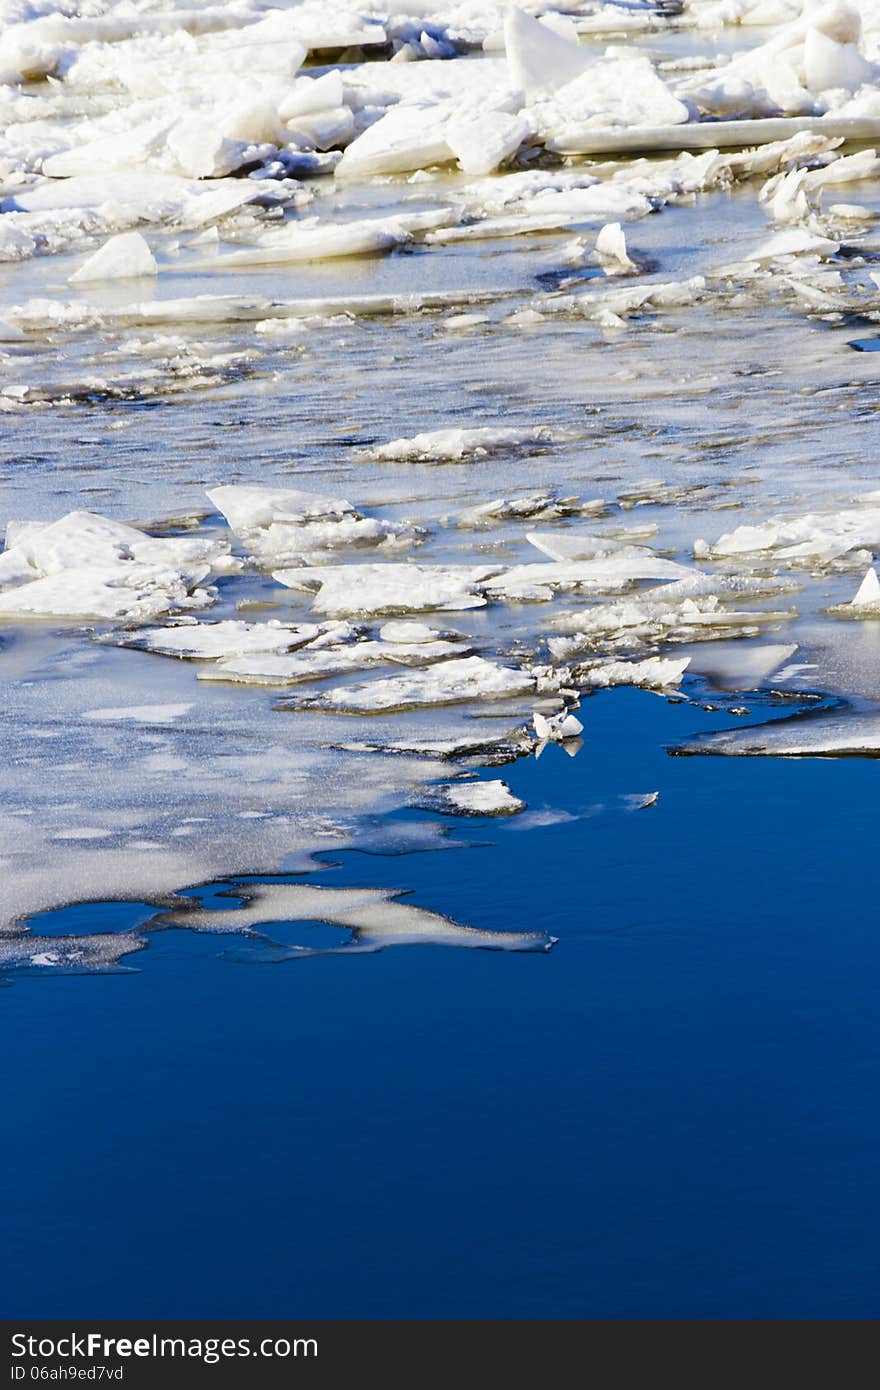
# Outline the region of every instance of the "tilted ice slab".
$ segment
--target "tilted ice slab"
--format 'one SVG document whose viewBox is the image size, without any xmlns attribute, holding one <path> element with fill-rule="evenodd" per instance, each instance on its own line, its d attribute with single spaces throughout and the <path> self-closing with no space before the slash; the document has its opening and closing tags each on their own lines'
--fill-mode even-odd
<svg viewBox="0 0 880 1390">
<path fill-rule="evenodd" d="M 127 232 L 111 238 L 96 252 L 69 278 L 71 283 L 84 282 L 98 282 L 110 280 L 148 277 L 157 273 L 157 264 L 148 244 L 139 232 Z"/>
<path fill-rule="evenodd" d="M 290 708 L 312 708 L 341 713 L 378 714 L 427 706 L 440 706 L 480 699 L 505 699 L 532 692 L 536 679 L 528 672 L 498 665 L 477 655 L 465 658 L 443 661 L 420 671 L 328 690 L 311 696 L 293 698 Z"/>
<path fill-rule="evenodd" d="M 335 170 L 338 180 L 397 174 L 457 161 L 462 170 L 477 176 L 489 174 L 500 167 L 534 132 L 534 123 L 529 112 L 520 110 L 521 96 L 509 81 L 492 87 L 490 64 L 472 64 L 460 70 L 459 78 L 473 78 L 454 99 L 438 97 L 424 91 L 405 95 L 399 105 L 392 105 L 347 146 Z"/>
<path fill-rule="evenodd" d="M 284 586 L 315 595 L 312 605 L 314 611 L 332 617 L 352 617 L 425 611 L 459 611 L 484 606 L 487 600 L 479 590 L 481 583 L 498 572 L 498 565 L 465 566 L 421 565 L 388 562 L 381 564 L 322 565 L 274 571 L 272 576 Z"/>
<path fill-rule="evenodd" d="M 871 618 L 880 616 L 880 580 L 875 569 L 872 565 L 867 571 L 853 598 L 847 602 L 833 606 L 826 611 L 836 617 L 855 619 Z"/>
<path fill-rule="evenodd" d="M 524 427 L 492 427 L 452 428 L 421 433 L 412 437 L 397 439 L 361 452 L 361 457 L 378 461 L 460 461 L 466 458 L 477 458 L 527 445 L 551 443 L 568 437 L 567 432 L 546 426 Z"/>
<path fill-rule="evenodd" d="M 590 560 L 620 552 L 625 547 L 622 542 L 611 537 L 601 536 L 581 528 L 574 528 L 563 531 L 549 530 L 545 532 L 530 531 L 526 535 L 526 540 L 535 548 L 556 562 L 566 562 Z M 633 556 L 649 557 L 650 551 L 632 549 L 628 553 Z"/>
<path fill-rule="evenodd" d="M 261 564 L 267 566 L 295 563 L 297 559 L 339 549 L 388 548 L 406 547 L 421 534 L 410 527 L 364 516 L 347 500 L 291 489 L 231 484 L 208 489 L 208 497 L 227 519 L 233 532 L 248 546 Z"/>
<path fill-rule="evenodd" d="M 485 931 L 462 926 L 445 917 L 400 900 L 400 895 L 388 890 L 372 888 L 327 888 L 301 884 L 247 884 L 234 892 L 245 899 L 245 906 L 228 910 L 206 909 L 182 910 L 167 914 L 161 920 L 166 924 L 194 930 L 218 932 L 248 932 L 259 926 L 285 921 L 322 922 L 351 930 L 351 940 L 338 948 L 276 947 L 278 960 L 342 950 L 375 951 L 394 945 L 446 945 L 505 950 L 548 950 L 554 939 L 542 932 L 521 933 Z"/>
</svg>

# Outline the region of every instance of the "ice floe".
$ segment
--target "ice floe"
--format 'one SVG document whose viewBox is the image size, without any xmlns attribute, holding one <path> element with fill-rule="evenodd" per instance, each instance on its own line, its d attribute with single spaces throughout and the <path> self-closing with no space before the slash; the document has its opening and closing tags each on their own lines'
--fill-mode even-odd
<svg viewBox="0 0 880 1390">
<path fill-rule="evenodd" d="M 406 462 L 410 461 L 457 462 L 467 459 L 484 457 L 492 453 L 526 446 L 547 444 L 566 437 L 565 433 L 546 426 L 521 427 L 490 427 L 456 428 L 422 433 L 410 438 L 401 438 L 365 451 L 362 457 L 379 461 Z"/>
<path fill-rule="evenodd" d="M 420 801 L 421 805 L 455 815 L 504 817 L 518 814 L 524 810 L 526 803 L 512 793 L 507 784 L 500 780 L 477 780 L 469 782 L 456 782 L 434 785 Z"/>
<path fill-rule="evenodd" d="M 722 535 L 714 543 L 696 542 L 695 553 L 699 558 L 734 559 L 741 557 L 763 557 L 775 564 L 784 564 L 794 569 L 821 567 L 848 560 L 855 566 L 862 564 L 861 552 L 880 546 L 880 509 L 869 497 L 862 506 L 845 508 L 836 512 L 814 513 L 791 517 L 778 516 L 762 523 L 744 525 Z"/>
<path fill-rule="evenodd" d="M 233 892 L 244 900 L 243 907 L 224 909 L 195 907 L 169 913 L 162 919 L 166 924 L 199 931 L 241 933 L 278 922 L 322 922 L 348 930 L 352 934 L 346 944 L 329 948 L 302 946 L 285 947 L 269 942 L 276 949 L 264 959 L 284 960 L 336 950 L 374 951 L 397 945 L 447 945 L 500 950 L 548 950 L 555 940 L 542 932 L 493 932 L 462 926 L 441 915 L 400 900 L 400 894 L 377 888 L 332 888 L 290 883 L 266 884 L 247 883 Z"/>
<path fill-rule="evenodd" d="M 341 713 L 379 714 L 430 706 L 440 706 L 475 700 L 507 699 L 530 693 L 535 687 L 535 677 L 525 670 L 499 665 L 478 655 L 444 661 L 405 675 L 378 679 L 329 689 L 310 696 L 291 697 L 290 708 L 319 709 Z"/>
<path fill-rule="evenodd" d="M 54 523 L 9 523 L 5 549 L 0 556 L 0 615 L 96 619 L 145 622 L 172 610 L 206 607 L 213 602 L 214 592 L 202 584 L 211 574 L 228 569 L 228 543 L 190 538 L 151 537 L 134 528 L 87 512 L 73 512 Z"/>
<path fill-rule="evenodd" d="M 383 563 L 363 563 L 333 566 L 320 565 L 274 571 L 272 576 L 284 586 L 313 595 L 312 611 L 331 617 L 366 617 L 386 614 L 439 611 L 461 611 L 484 606 L 487 601 L 479 587 L 502 566 L 450 566 L 387 562 Z"/>
<path fill-rule="evenodd" d="M 534 711 L 532 718 L 535 734 L 540 742 L 565 742 L 566 740 L 578 738 L 583 731 L 584 726 L 576 716 L 566 709 L 556 714 L 548 717 L 539 711 Z"/>
<path fill-rule="evenodd" d="M 578 666 L 576 673 L 577 682 L 593 688 L 606 688 L 623 685 L 639 686 L 651 689 L 663 689 L 675 687 L 679 684 L 690 663 L 690 658 L 679 659 L 655 657 L 639 661 L 615 661 Z"/>
<path fill-rule="evenodd" d="M 395 550 L 408 548 L 422 534 L 414 528 L 365 516 L 344 499 L 328 497 L 297 490 L 243 485 L 226 485 L 208 489 L 208 497 L 227 519 L 232 530 L 249 548 L 262 566 L 271 567 L 295 563 L 306 556 L 314 561 L 329 552 L 351 549 L 372 549 Z"/>
</svg>

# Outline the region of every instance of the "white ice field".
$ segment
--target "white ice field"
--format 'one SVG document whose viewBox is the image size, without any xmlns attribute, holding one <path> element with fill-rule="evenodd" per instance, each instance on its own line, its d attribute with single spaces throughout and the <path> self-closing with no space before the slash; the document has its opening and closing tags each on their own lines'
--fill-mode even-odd
<svg viewBox="0 0 880 1390">
<path fill-rule="evenodd" d="M 517 815 L 525 808 L 500 779 L 473 781 L 474 769 L 590 738 L 589 694 L 616 684 L 669 692 L 834 691 L 849 703 L 817 717 L 721 734 L 701 751 L 824 755 L 879 752 L 880 482 L 876 471 L 880 300 L 880 6 L 872 0 L 572 0 L 520 6 L 497 0 L 271 4 L 0 0 L 0 656 L 3 756 L 0 768 L 0 957 L 58 966 L 60 948 L 23 936 L 26 915 L 74 901 L 123 897 L 164 903 L 175 890 L 222 876 L 305 867 L 312 853 L 382 835 L 382 815 L 405 804 L 451 815 Z M 324 910 L 370 949 L 393 941 L 452 940 L 462 928 L 373 892 Z M 319 890 L 287 886 L 267 907 L 265 890 L 214 928 L 239 931 Z M 66 963 L 99 969 L 142 943 L 79 938 Z M 432 818 L 410 835 L 440 836 Z"/>
</svg>

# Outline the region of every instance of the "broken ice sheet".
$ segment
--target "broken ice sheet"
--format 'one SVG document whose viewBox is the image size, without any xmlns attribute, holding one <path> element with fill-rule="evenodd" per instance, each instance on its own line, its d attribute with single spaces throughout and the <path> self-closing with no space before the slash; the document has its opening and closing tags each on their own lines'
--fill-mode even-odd
<svg viewBox="0 0 880 1390">
<path fill-rule="evenodd" d="M 501 780 L 476 780 L 436 784 L 418 797 L 417 804 L 423 808 L 436 810 L 450 815 L 504 817 L 518 814 L 525 809 L 526 803 L 512 793 L 506 783 Z"/>
<path fill-rule="evenodd" d="M 850 558 L 853 565 L 862 564 L 860 552 L 880 547 L 880 511 L 876 494 L 869 494 L 860 506 L 849 507 L 836 511 L 810 513 L 800 516 L 776 516 L 765 522 L 745 525 L 721 536 L 711 545 L 702 540 L 695 543 L 694 551 L 697 558 L 730 559 L 765 556 L 774 563 L 783 563 L 792 569 L 826 566 Z"/>
<path fill-rule="evenodd" d="M 489 427 L 455 428 L 422 433 L 409 438 L 400 438 L 361 452 L 359 456 L 367 460 L 404 462 L 411 461 L 444 462 L 459 462 L 467 458 L 481 458 L 495 452 L 509 450 L 527 445 L 547 444 L 571 437 L 569 432 L 546 426 L 524 427 Z"/>
<path fill-rule="evenodd" d="M 327 552 L 380 548 L 384 551 L 405 549 L 424 536 L 420 529 L 364 516 L 347 499 L 319 495 L 300 490 L 233 484 L 210 488 L 207 495 L 228 521 L 231 529 L 253 553 L 260 564 L 266 567 L 281 566 L 307 558 L 313 562 Z"/>
<path fill-rule="evenodd" d="M 305 956 L 346 951 L 372 952 L 396 945 L 446 945 L 497 950 L 547 951 L 555 939 L 542 932 L 485 931 L 460 925 L 443 916 L 400 900 L 401 893 L 377 888 L 328 888 L 296 883 L 248 883 L 230 890 L 233 896 L 243 898 L 244 906 L 224 910 L 200 908 L 182 909 L 162 915 L 159 923 L 198 931 L 248 933 L 256 927 L 286 922 L 297 923 L 321 922 L 350 931 L 348 940 L 335 947 L 285 946 L 262 937 L 252 949 L 233 952 L 236 958 L 271 963 Z"/>
<path fill-rule="evenodd" d="M 284 586 L 313 595 L 312 611 L 331 617 L 368 617 L 386 614 L 440 611 L 459 611 L 486 606 L 486 599 L 479 590 L 480 583 L 499 571 L 499 565 L 463 566 L 423 565 L 387 562 L 380 564 L 321 565 L 273 571 L 273 577 Z"/>
<path fill-rule="evenodd" d="M 460 658 L 472 651 L 471 647 L 456 641 L 398 642 L 365 639 L 341 645 L 328 645 L 316 650 L 313 645 L 306 645 L 294 654 L 263 653 L 253 652 L 216 661 L 199 671 L 198 680 L 276 686 L 312 681 L 383 665 L 424 666 L 450 658 Z"/>
<path fill-rule="evenodd" d="M 476 700 L 506 699 L 529 693 L 535 688 L 535 677 L 526 671 L 496 664 L 478 656 L 443 661 L 405 675 L 378 679 L 329 689 L 312 695 L 294 696 L 278 704 L 277 709 L 312 709 L 338 713 L 382 714 L 428 706 L 440 706 Z"/>
<path fill-rule="evenodd" d="M 759 725 L 702 736 L 675 748 L 674 753 L 688 755 L 766 756 L 771 757 L 880 757 L 880 715 L 866 709 L 861 711 L 854 710 L 809 712 Z"/>
<path fill-rule="evenodd" d="M 212 573 L 225 572 L 229 567 L 228 544 L 222 540 L 182 537 L 152 537 L 135 528 L 85 511 L 70 513 L 54 523 L 9 522 L 6 533 L 6 548 L 0 555 L 0 617 L 93 618 L 114 621 L 149 621 L 172 609 L 201 608 L 211 605 L 216 593 L 203 583 Z"/>
<path fill-rule="evenodd" d="M 580 685 L 600 689 L 623 685 L 631 685 L 660 691 L 677 687 L 690 663 L 690 658 L 678 659 L 655 657 L 637 661 L 616 661 L 577 666 L 574 677 Z"/>
<path fill-rule="evenodd" d="M 30 975 L 58 974 L 109 973 L 126 968 L 119 963 L 148 944 L 143 937 L 132 932 L 83 935 L 62 935 L 42 936 L 25 933 L 10 937 L 0 936 L 0 976 L 25 974 Z"/>
<path fill-rule="evenodd" d="M 324 634 L 339 629 L 340 624 L 285 623 L 272 618 L 264 623 L 225 620 L 135 630 L 113 639 L 120 645 L 190 660 L 207 661 L 257 654 L 288 653 Z"/>
</svg>

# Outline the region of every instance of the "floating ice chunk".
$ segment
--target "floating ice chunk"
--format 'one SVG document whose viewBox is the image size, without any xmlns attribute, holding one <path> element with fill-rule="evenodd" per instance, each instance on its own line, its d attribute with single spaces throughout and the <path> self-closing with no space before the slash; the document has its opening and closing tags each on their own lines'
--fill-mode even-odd
<svg viewBox="0 0 880 1390">
<path fill-rule="evenodd" d="M 604 206 L 597 217 L 570 211 L 540 211 L 529 213 L 516 213 L 504 216 L 482 218 L 477 221 L 457 226 L 451 226 L 427 233 L 424 240 L 429 244 L 447 244 L 504 238 L 560 230 L 569 226 L 574 222 L 596 220 L 608 214 Z M 517 311 L 517 321 L 522 323 L 522 315 L 529 311 Z"/>
<path fill-rule="evenodd" d="M 36 299 L 27 301 L 7 315 L 12 323 L 29 332 L 123 324 L 201 324 L 296 320 L 318 317 L 324 319 L 343 314 L 358 317 L 411 314 L 425 310 L 494 301 L 506 292 L 473 290 L 463 291 L 423 291 L 271 300 L 260 296 L 206 294 L 184 298 L 150 300 L 96 308 L 78 301 L 62 303 L 54 299 Z"/>
<path fill-rule="evenodd" d="M 379 636 L 382 642 L 400 644 L 425 644 L 448 635 L 423 623 L 398 620 L 384 623 L 379 630 Z"/>
<path fill-rule="evenodd" d="M 679 102 L 680 109 L 669 122 L 625 125 L 606 128 L 582 117 L 568 124 L 561 123 L 546 137 L 545 146 L 549 151 L 563 155 L 660 151 L 712 150 L 758 145 L 778 145 L 800 135 L 875 141 L 880 135 L 880 118 L 871 115 L 774 117 L 763 119 L 743 119 L 687 123 L 688 107 Z M 762 172 L 761 152 L 749 149 L 734 168 Z M 770 163 L 776 165 L 778 153 L 774 150 Z M 813 104 L 807 93 L 800 89 L 809 106 Z"/>
<path fill-rule="evenodd" d="M 585 685 L 600 688 L 624 685 L 631 685 L 654 689 L 672 688 L 678 685 L 690 662 L 690 658 L 678 659 L 654 657 L 639 661 L 615 661 L 588 667 L 578 667 L 577 680 Z"/>
<path fill-rule="evenodd" d="M 806 185 L 807 172 L 802 169 L 796 169 L 773 176 L 762 189 L 759 198 L 776 223 L 804 221 L 817 212 L 818 208 L 817 196 Z"/>
<path fill-rule="evenodd" d="M 259 653 L 287 653 L 313 640 L 328 627 L 315 624 L 289 624 L 273 620 L 263 623 L 224 620 L 219 622 L 191 623 L 184 626 L 153 628 L 129 633 L 117 639 L 119 645 L 141 649 L 163 655 L 203 661 Z"/>
<path fill-rule="evenodd" d="M 90 282 L 120 279 L 128 279 L 153 276 L 157 274 L 157 264 L 147 243 L 141 234 L 136 232 L 128 232 L 112 237 L 75 272 L 69 278 L 71 283 Z"/>
<path fill-rule="evenodd" d="M 0 592 L 0 617 L 32 617 L 135 622 L 139 623 L 153 621 L 173 609 L 203 607 L 213 602 L 214 594 L 197 586 L 209 573 L 209 566 L 192 566 L 187 570 L 141 564 L 122 564 L 110 567 L 70 568 Z"/>
<path fill-rule="evenodd" d="M 401 894 L 377 888 L 330 888 L 299 884 L 248 884 L 236 889 L 236 896 L 245 898 L 245 906 L 226 910 L 194 908 L 165 914 L 160 921 L 179 928 L 213 932 L 250 932 L 254 927 L 285 921 L 322 922 L 348 929 L 352 932 L 351 942 L 331 950 L 376 951 L 388 946 L 426 944 L 509 950 L 548 950 L 555 940 L 542 932 L 504 932 L 484 931 L 459 925 L 440 915 L 399 900 Z M 278 946 L 275 960 L 330 953 L 305 946 L 288 948 Z"/>
<path fill-rule="evenodd" d="M 328 616 L 347 617 L 427 611 L 458 611 L 484 606 L 487 601 L 477 586 L 499 570 L 500 566 L 420 566 L 404 563 L 315 566 L 275 571 L 272 576 L 286 587 L 314 593 L 313 609 Z"/>
<path fill-rule="evenodd" d="M 506 57 L 514 84 L 523 90 L 529 98 L 551 94 L 583 74 L 595 62 L 590 52 L 544 23 L 527 14 L 515 4 L 506 8 L 504 19 L 504 40 Z"/>
<path fill-rule="evenodd" d="M 437 785 L 427 795 L 424 804 L 429 805 L 439 803 L 438 808 L 448 813 L 472 816 L 510 816 L 522 812 L 527 804 L 512 793 L 506 783 L 501 780 L 461 782 Z"/>
<path fill-rule="evenodd" d="M 237 484 L 229 484 L 210 488 L 206 493 L 237 535 L 248 536 L 253 531 L 265 528 L 277 521 L 300 522 L 313 519 L 340 519 L 357 515 L 351 503 L 344 499 L 316 494 L 299 490 Z"/>
<path fill-rule="evenodd" d="M 595 241 L 594 254 L 608 274 L 628 272 L 638 268 L 628 255 L 625 236 L 620 222 L 606 224 L 600 231 Z"/>
<path fill-rule="evenodd" d="M 330 259 L 386 253 L 411 240 L 406 217 L 393 216 L 341 223 L 330 223 L 318 218 L 309 218 L 287 224 L 281 229 L 267 233 L 253 246 L 224 254 L 219 261 L 211 264 L 220 268 Z M 449 213 L 440 212 L 429 224 L 448 220 Z"/>
<path fill-rule="evenodd" d="M 281 565 L 337 549 L 406 546 L 421 534 L 404 525 L 362 516 L 347 500 L 294 490 L 232 484 L 208 489 L 208 495 L 216 507 L 226 516 L 231 528 L 252 550 L 257 559 L 264 565 Z"/>
<path fill-rule="evenodd" d="M 468 734 L 442 739 L 411 737 L 371 743 L 346 743 L 338 746 L 354 751 L 371 751 L 450 760 L 472 757 L 478 758 L 481 766 L 510 762 L 531 752 L 534 746 L 525 729 L 519 727 L 501 734 L 494 733 L 482 735 Z"/>
<path fill-rule="evenodd" d="M 526 534 L 526 540 L 537 549 L 555 561 L 573 561 L 590 560 L 621 550 L 621 543 L 612 538 L 600 536 L 584 530 L 575 529 L 558 532 L 530 532 Z M 642 551 L 641 554 L 648 555 L 649 551 Z"/>
<path fill-rule="evenodd" d="M 592 499 L 584 501 L 575 497 L 559 497 L 550 492 L 543 491 L 510 498 L 498 498 L 467 509 L 457 516 L 457 525 L 464 528 L 487 526 L 499 521 L 526 519 L 550 520 L 573 515 L 600 516 L 607 509 L 604 499 Z M 549 554 L 546 549 L 533 539 L 532 543 Z M 605 548 L 610 549 L 612 545 L 608 543 Z"/>
<path fill-rule="evenodd" d="M 874 567 L 870 567 L 866 573 L 856 593 L 850 602 L 852 607 L 860 607 L 880 604 L 880 580 Z"/>
<path fill-rule="evenodd" d="M 805 175 L 805 185 L 811 190 L 823 188 L 830 185 L 875 177 L 880 171 L 880 159 L 875 149 L 864 149 L 852 154 L 839 157 L 823 167 L 806 170 Z"/>
<path fill-rule="evenodd" d="M 822 260 L 834 255 L 839 251 L 839 243 L 804 228 L 793 228 L 775 234 L 742 257 L 744 261 L 765 262 L 774 261 L 788 256 L 809 255 L 818 255 Z"/>
<path fill-rule="evenodd" d="M 845 203 L 837 203 L 829 206 L 828 213 L 832 217 L 847 221 L 862 222 L 872 221 L 876 219 L 877 213 L 860 205 Z"/>
<path fill-rule="evenodd" d="M 590 560 L 527 564 L 514 567 L 485 582 L 485 592 L 490 596 L 510 600 L 546 600 L 559 591 L 588 587 L 596 591 L 613 592 L 641 579 L 663 579 L 676 580 L 694 574 L 689 568 L 645 551 L 622 550 Z"/>
<path fill-rule="evenodd" d="M 528 672 L 498 665 L 481 657 L 473 656 L 440 662 L 421 671 L 331 689 L 311 696 L 293 697 L 290 708 L 313 708 L 342 713 L 379 714 L 428 706 L 440 706 L 480 699 L 505 699 L 532 692 L 536 679 Z"/>
<path fill-rule="evenodd" d="M 534 712 L 532 717 L 534 730 L 540 742 L 563 742 L 570 739 L 578 738 L 583 731 L 584 725 L 566 709 L 557 714 L 548 717 L 538 711 Z"/>
<path fill-rule="evenodd" d="M 421 433 L 413 437 L 397 439 L 365 451 L 360 456 L 377 461 L 460 461 L 466 458 L 478 457 L 531 444 L 544 444 L 568 437 L 564 432 L 545 426 L 525 427 L 486 427 L 445 429 Z"/>
<path fill-rule="evenodd" d="M 113 707 L 93 709 L 84 712 L 82 717 L 89 721 L 114 723 L 123 722 L 152 725 L 163 725 L 172 724 L 188 715 L 194 707 L 192 703 Z"/>
<path fill-rule="evenodd" d="M 228 546 L 224 539 L 182 537 L 152 537 L 134 527 L 86 511 L 75 511 L 51 523 L 32 523 L 10 522 L 7 528 L 7 555 L 13 551 L 27 559 L 37 575 L 46 575 L 91 563 L 102 564 L 124 561 L 152 564 L 198 564 L 203 562 L 209 567 L 227 556 Z"/>
<path fill-rule="evenodd" d="M 551 624 L 559 630 L 572 633 L 572 638 L 550 638 L 547 645 L 555 661 L 566 661 L 579 651 L 609 644 L 631 647 L 638 642 L 676 641 L 683 642 L 718 640 L 726 636 L 737 638 L 757 634 L 765 627 L 775 627 L 796 616 L 795 611 L 735 611 L 725 606 L 715 594 L 693 598 L 676 597 L 674 583 L 663 590 L 651 589 L 643 597 L 555 615 Z M 669 597 L 657 597 L 665 592 Z"/>
</svg>

